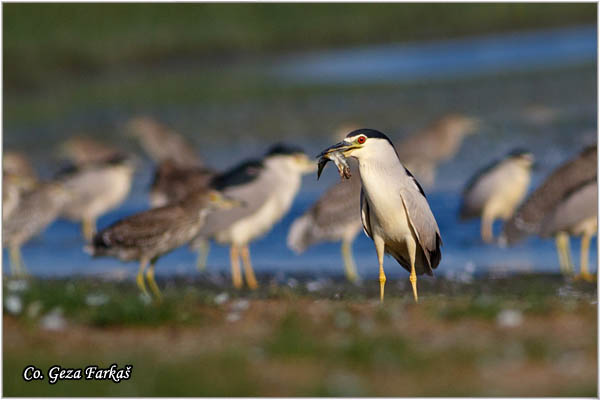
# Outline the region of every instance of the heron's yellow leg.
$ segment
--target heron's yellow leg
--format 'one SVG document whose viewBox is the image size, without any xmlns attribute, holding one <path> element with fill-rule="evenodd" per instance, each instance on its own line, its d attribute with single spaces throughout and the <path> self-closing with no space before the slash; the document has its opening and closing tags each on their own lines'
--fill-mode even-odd
<svg viewBox="0 0 600 400">
<path fill-rule="evenodd" d="M 146 271 L 146 278 L 150 287 L 151 290 L 159 302 L 162 301 L 162 295 L 160 290 L 155 280 L 154 275 L 155 264 L 156 260 L 154 260 L 156 259 L 152 260 L 147 270 Z"/>
<path fill-rule="evenodd" d="M 585 233 L 582 237 L 581 241 L 580 264 L 580 273 L 577 277 L 589 282 L 594 282 L 596 277 L 589 272 L 589 247 L 591 238 L 591 234 Z"/>
<path fill-rule="evenodd" d="M 94 218 L 85 217 L 82 221 L 82 230 L 84 237 L 86 241 L 91 242 L 96 231 L 96 222 Z"/>
<path fill-rule="evenodd" d="M 10 259 L 11 275 L 16 277 L 21 274 L 21 265 L 22 261 L 20 249 L 19 245 L 11 245 L 9 251 Z"/>
<path fill-rule="evenodd" d="M 233 286 L 237 289 L 240 289 L 243 285 L 241 273 L 239 259 L 239 251 L 236 245 L 234 243 L 230 248 L 230 256 L 231 270 Z"/>
<path fill-rule="evenodd" d="M 571 259 L 569 237 L 567 233 L 561 232 L 556 235 L 555 241 L 558 253 L 561 272 L 566 275 L 573 275 L 573 265 Z"/>
<path fill-rule="evenodd" d="M 206 240 L 199 241 L 199 245 L 197 253 L 197 259 L 196 266 L 198 271 L 203 272 L 206 270 L 207 260 L 210 250 L 210 241 Z"/>
<path fill-rule="evenodd" d="M 243 263 L 246 282 L 249 288 L 253 290 L 257 289 L 258 285 L 253 269 L 251 262 L 249 248 L 247 244 L 241 248 L 241 255 Z"/>
<path fill-rule="evenodd" d="M 493 226 L 494 218 L 489 208 L 484 208 L 482 215 L 481 222 L 481 236 L 483 241 L 488 244 L 493 242 Z"/>
<path fill-rule="evenodd" d="M 352 239 L 349 240 L 345 238 L 342 241 L 341 249 L 344 265 L 346 278 L 351 282 L 356 282 L 359 278 L 356 270 L 356 266 L 353 258 L 352 251 Z"/>
<path fill-rule="evenodd" d="M 406 242 L 407 250 L 408 250 L 411 267 L 411 270 L 409 279 L 411 283 L 413 291 L 414 300 L 418 303 L 417 279 L 415 264 L 416 260 L 416 247 L 417 245 L 414 239 L 411 236 Z"/>
<path fill-rule="evenodd" d="M 378 236 L 374 236 L 373 240 L 375 245 L 378 259 L 379 267 L 380 296 L 380 302 L 383 303 L 384 299 L 384 291 L 386 279 L 383 266 L 384 254 L 385 244 L 382 238 Z"/>
<path fill-rule="evenodd" d="M 147 291 L 144 279 L 144 270 L 145 270 L 148 263 L 148 261 L 144 259 L 142 259 L 140 263 L 139 269 L 136 278 L 136 282 L 138 287 L 144 294 L 149 296 L 148 292 Z"/>
</svg>

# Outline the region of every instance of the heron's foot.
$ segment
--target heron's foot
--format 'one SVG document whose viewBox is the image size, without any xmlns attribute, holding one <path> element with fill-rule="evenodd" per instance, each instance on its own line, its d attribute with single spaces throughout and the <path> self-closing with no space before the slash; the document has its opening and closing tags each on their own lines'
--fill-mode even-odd
<svg viewBox="0 0 600 400">
<path fill-rule="evenodd" d="M 206 260 L 203 256 L 199 255 L 198 255 L 196 263 L 196 267 L 198 271 L 198 272 L 203 273 L 206 271 Z"/>
<path fill-rule="evenodd" d="M 146 277 L 151 290 L 157 302 L 162 302 L 162 294 L 155 280 L 154 276 L 154 272 L 152 269 L 148 269 L 146 273 Z"/>
<path fill-rule="evenodd" d="M 239 289 L 241 289 L 243 286 L 243 282 L 241 276 L 235 275 L 232 276 L 232 281 L 234 288 Z"/>
<path fill-rule="evenodd" d="M 254 290 L 258 289 L 259 285 L 253 273 L 251 275 L 247 275 L 246 278 L 247 283 L 248 287 L 252 290 Z"/>
<path fill-rule="evenodd" d="M 385 276 L 380 276 L 379 280 L 380 282 L 380 302 L 383 303 L 384 301 L 384 293 L 386 278 Z"/>
<path fill-rule="evenodd" d="M 574 276 L 574 280 L 578 281 L 582 280 L 587 282 L 594 283 L 597 281 L 597 276 L 592 274 L 588 272 L 582 272 L 579 274 Z"/>
<path fill-rule="evenodd" d="M 412 286 L 414 299 L 417 304 L 418 302 L 418 298 L 417 283 L 417 279 L 416 274 L 411 274 L 409 278 Z"/>
<path fill-rule="evenodd" d="M 143 274 L 141 271 L 137 274 L 136 278 L 136 282 L 138 287 L 144 295 L 150 297 L 150 296 L 146 288 L 146 287 Z"/>
</svg>

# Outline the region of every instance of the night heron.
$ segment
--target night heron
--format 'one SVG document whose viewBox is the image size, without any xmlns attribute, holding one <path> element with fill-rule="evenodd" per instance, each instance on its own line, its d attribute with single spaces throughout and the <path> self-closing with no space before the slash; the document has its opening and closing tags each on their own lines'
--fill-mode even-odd
<svg viewBox="0 0 600 400">
<path fill-rule="evenodd" d="M 502 236 L 502 240 L 508 244 L 514 244 L 529 235 L 554 235 L 561 271 L 566 274 L 571 274 L 573 270 L 570 253 L 569 234 L 584 235 L 585 240 L 582 240 L 582 253 L 587 253 L 587 249 L 583 248 L 589 244 L 589 240 L 585 237 L 585 232 L 580 229 L 577 215 L 585 221 L 590 206 L 582 206 L 580 202 L 584 200 L 589 202 L 589 183 L 597 180 L 597 148 L 595 144 L 587 147 L 575 157 L 556 168 L 536 190 L 530 195 L 504 227 Z"/>
<path fill-rule="evenodd" d="M 137 139 L 145 151 L 154 162 L 158 164 L 167 160 L 173 160 L 178 166 L 185 167 L 201 167 L 203 163 L 196 153 L 194 149 L 183 136 L 161 123 L 148 116 L 141 116 L 133 118 L 127 122 L 127 128 L 133 137 Z"/>
<path fill-rule="evenodd" d="M 364 231 L 374 242 L 379 264 L 380 300 L 384 299 L 384 288 L 386 279 L 383 267 L 383 260 L 385 252 L 391 255 L 409 272 L 415 301 L 418 301 L 417 276 L 424 273 L 431 275 L 440 262 L 442 241 L 437 224 L 421 186 L 407 169 L 403 166 L 393 145 L 389 138 L 381 132 L 371 129 L 359 129 L 348 134 L 343 141 L 326 149 L 320 156 L 329 158 L 335 152 L 358 160 L 362 188 L 360 200 L 361 206 L 361 217 Z"/>
<path fill-rule="evenodd" d="M 23 194 L 17 207 L 3 221 L 3 245 L 9 248 L 11 271 L 13 275 L 22 275 L 26 273 L 20 250 L 22 245 L 41 232 L 58 217 L 62 210 L 68 202 L 70 197 L 69 193 L 60 184 L 53 182 L 39 183 L 32 189 Z"/>
<path fill-rule="evenodd" d="M 138 286 L 144 294 L 148 294 L 144 280 L 145 276 L 152 291 L 158 300 L 162 296 L 154 278 L 154 270 L 155 264 L 159 257 L 187 243 L 197 235 L 205 222 L 206 217 L 212 210 L 235 207 L 240 203 L 226 198 L 216 191 L 212 190 L 191 195 L 181 201 L 161 207 L 151 209 L 125 218 L 98 232 L 94 237 L 91 244 L 87 249 L 94 257 L 103 256 L 112 256 L 124 261 L 138 260 L 140 264 L 136 280 Z"/>
<path fill-rule="evenodd" d="M 476 132 L 480 124 L 479 120 L 459 114 L 447 114 L 434 122 L 424 129 L 403 140 L 397 142 L 398 154 L 403 163 L 419 180 L 427 188 L 432 187 L 435 181 L 436 169 L 438 164 L 452 159 L 459 149 L 462 142 L 465 137 Z"/>
<path fill-rule="evenodd" d="M 374 241 L 379 267 L 380 298 L 383 302 L 386 277 L 383 268 L 383 257 L 385 253 L 391 254 L 409 273 L 415 301 L 418 301 L 417 284 L 417 275 L 427 274 L 433 276 L 433 269 L 437 267 L 442 257 L 441 249 L 442 241 L 437 223 L 430 208 L 422 188 L 410 172 L 402 165 L 393 144 L 386 135 L 373 129 L 360 129 L 349 133 L 343 141 L 330 147 L 321 153 L 321 157 L 330 157 L 333 152 L 341 153 L 345 157 L 357 158 L 362 187 L 360 198 L 362 223 L 364 231 Z"/>
<path fill-rule="evenodd" d="M 30 181 L 37 181 L 37 174 L 34 168 L 25 154 L 16 151 L 6 150 L 3 153 L 3 173 L 8 174 L 19 177 L 26 177 Z"/>
<path fill-rule="evenodd" d="M 96 230 L 96 220 L 105 213 L 119 206 L 129 194 L 134 174 L 134 163 L 132 159 L 126 156 L 118 156 L 112 159 L 96 163 L 90 163 L 80 166 L 74 166 L 58 173 L 57 178 L 71 194 L 71 199 L 65 208 L 62 215 L 68 219 L 75 221 L 81 221 L 83 234 L 87 241 L 91 240 Z"/>
<path fill-rule="evenodd" d="M 348 160 L 351 175 L 350 179 L 344 179 L 334 184 L 302 215 L 293 221 L 288 232 L 287 241 L 287 246 L 298 254 L 302 253 L 311 246 L 324 242 L 341 242 L 341 251 L 345 274 L 346 278 L 351 282 L 356 282 L 359 278 L 352 252 L 352 244 L 363 226 L 360 217 L 360 193 L 361 187 L 357 164 L 354 159 Z M 336 142 L 344 139 L 347 133 L 360 128 L 356 123 L 347 122 L 340 125 L 332 136 Z"/>
<path fill-rule="evenodd" d="M 336 242 L 341 241 L 341 250 L 346 276 L 349 281 L 354 282 L 359 279 L 352 253 L 352 243 L 362 227 L 360 216 L 360 203 L 361 181 L 355 160 L 349 160 L 351 175 L 350 179 L 345 179 L 335 184 L 329 189 L 301 216 L 294 220 L 288 232 L 287 243 L 288 247 L 297 253 L 302 253 L 310 246 L 323 242 Z"/>
<path fill-rule="evenodd" d="M 277 144 L 269 150 L 262 160 L 247 161 L 216 177 L 212 183 L 215 189 L 222 191 L 226 196 L 242 201 L 244 205 L 231 210 L 217 211 L 208 216 L 205 225 L 196 242 L 213 239 L 218 243 L 230 246 L 230 257 L 233 286 L 240 289 L 243 284 L 239 260 L 241 255 L 246 281 L 249 288 L 254 289 L 258 287 L 250 259 L 249 244 L 269 231 L 289 210 L 296 195 L 300 188 L 302 175 L 315 170 L 315 165 L 301 149 Z"/>
<path fill-rule="evenodd" d="M 493 242 L 493 224 L 496 219 L 507 220 L 512 216 L 515 210 L 525 197 L 530 183 L 531 171 L 534 161 L 534 155 L 527 151 L 515 150 L 502 159 L 495 161 L 477 172 L 470 180 L 464 189 L 460 216 L 462 220 L 466 220 L 477 217 L 481 217 L 481 236 L 484 242 L 489 243 Z"/>
<path fill-rule="evenodd" d="M 88 136 L 78 135 L 70 138 L 61 144 L 59 151 L 61 156 L 65 158 L 71 163 L 77 166 L 104 162 L 108 160 L 114 159 L 124 154 L 121 150 L 111 145 Z"/>
<path fill-rule="evenodd" d="M 196 153 L 192 145 L 179 133 L 150 117 L 134 117 L 127 124 L 127 128 L 133 137 L 137 139 L 141 146 L 151 159 L 157 164 L 150 189 L 150 207 L 160 207 L 170 203 L 180 201 L 192 193 L 208 190 L 211 180 L 216 176 L 216 171 L 206 167 L 201 159 Z M 197 259 L 196 266 L 199 271 L 203 271 L 206 265 L 206 261 L 210 247 L 208 241 L 199 240 L 194 242 L 193 248 L 197 253 Z"/>
</svg>

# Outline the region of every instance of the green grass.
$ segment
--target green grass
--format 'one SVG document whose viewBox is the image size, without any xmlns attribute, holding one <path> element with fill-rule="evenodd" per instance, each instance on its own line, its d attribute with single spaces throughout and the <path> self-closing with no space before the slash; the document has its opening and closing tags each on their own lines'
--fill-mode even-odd
<svg viewBox="0 0 600 400">
<path fill-rule="evenodd" d="M 165 302 L 151 305 L 141 299 L 133 283 L 100 282 L 89 279 L 31 281 L 27 289 L 17 292 L 5 286 L 3 295 L 21 297 L 24 309 L 17 315 L 4 314 L 4 394 L 8 396 L 435 396 L 593 396 L 596 391 L 596 291 L 594 285 L 566 282 L 559 276 L 519 275 L 514 278 L 478 279 L 469 284 L 448 281 L 442 278 L 420 280 L 421 303 L 415 305 L 408 287 L 389 285 L 383 307 L 377 300 L 377 282 L 367 281 L 361 288 L 337 281 L 317 292 L 307 292 L 302 283 L 295 288 L 265 284 L 258 292 L 238 292 L 202 281 L 158 282 L 164 288 Z M 54 364 L 82 368 L 88 365 L 133 364 L 133 378 L 118 384 L 103 382 L 61 382 L 52 386 L 45 382 L 25 383 L 20 377 L 25 366 L 31 363 L 44 370 Z M 41 329 L 45 314 L 61 308 L 67 322 L 67 329 L 56 332 Z M 523 322 L 513 327 L 500 326 L 497 319 L 500 312 L 507 309 L 522 313 Z M 89 306 L 86 299 L 89 294 L 105 294 L 107 301 L 100 306 Z M 225 291 L 230 299 L 217 305 L 214 298 Z"/>
<path fill-rule="evenodd" d="M 396 41 L 418 40 L 524 29 L 596 23 L 596 4 L 501 4 L 120 4 L 8 4 L 3 8 L 4 36 L 4 88 L 10 90 L 29 90 L 53 84 L 59 79 L 95 76 L 116 68 L 162 65 L 166 62 L 195 60 L 207 64 L 238 61 L 242 58 L 265 54 Z"/>
</svg>

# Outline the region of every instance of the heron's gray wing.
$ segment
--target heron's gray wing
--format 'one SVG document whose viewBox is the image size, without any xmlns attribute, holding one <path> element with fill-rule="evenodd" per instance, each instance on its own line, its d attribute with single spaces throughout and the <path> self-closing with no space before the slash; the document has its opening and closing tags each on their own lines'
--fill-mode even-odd
<svg viewBox="0 0 600 400">
<path fill-rule="evenodd" d="M 251 174 L 253 174 L 252 179 L 241 177 L 232 177 L 230 182 L 236 182 L 232 185 L 217 185 L 225 196 L 233 199 L 242 201 L 242 206 L 226 210 L 217 210 L 209 214 L 199 236 L 206 237 L 210 237 L 227 228 L 237 221 L 253 214 L 261 208 L 267 200 L 279 182 L 270 170 L 262 167 Z"/>
<path fill-rule="evenodd" d="M 372 239 L 370 219 L 370 212 L 369 205 L 365 198 L 364 191 L 361 187 L 360 199 L 361 209 L 361 219 L 364 231 L 367 236 Z"/>
<path fill-rule="evenodd" d="M 566 195 L 556 208 L 546 219 L 542 225 L 540 233 L 543 236 L 549 236 L 561 231 L 568 230 L 584 220 L 597 216 L 597 207 L 598 197 L 597 192 L 598 188 L 596 179 L 590 181 Z"/>
<path fill-rule="evenodd" d="M 579 155 L 555 169 L 542 185 L 537 188 L 520 207 L 515 214 L 504 226 L 503 233 L 509 243 L 514 243 L 531 234 L 538 234 L 543 220 L 556 206 L 561 199 L 569 192 L 597 176 L 597 148 L 595 144 L 584 149 Z"/>
<path fill-rule="evenodd" d="M 434 216 L 424 195 L 418 191 L 418 186 L 414 187 L 401 187 L 400 193 L 409 221 L 417 237 L 419 244 L 423 251 L 430 268 L 436 268 L 441 259 L 441 252 L 440 247 L 442 243 L 441 237 L 437 223 Z"/>
<path fill-rule="evenodd" d="M 290 227 L 287 241 L 289 247 L 297 252 L 301 252 L 312 244 L 328 240 L 341 240 L 348 232 L 351 227 L 355 228 L 357 233 L 361 225 L 360 214 L 360 192 L 361 186 L 360 177 L 357 170 L 352 170 L 352 177 L 348 180 L 343 180 L 335 184 L 330 188 L 301 216 L 295 219 Z"/>
</svg>

